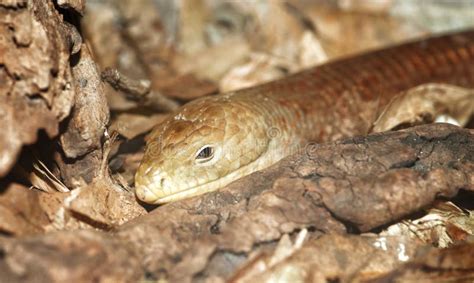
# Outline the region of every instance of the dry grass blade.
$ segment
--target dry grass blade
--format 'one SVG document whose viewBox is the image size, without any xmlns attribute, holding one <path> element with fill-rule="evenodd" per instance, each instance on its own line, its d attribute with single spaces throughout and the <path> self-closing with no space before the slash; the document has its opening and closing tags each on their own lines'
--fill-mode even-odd
<svg viewBox="0 0 474 283">
<path fill-rule="evenodd" d="M 65 193 L 70 191 L 68 187 L 55 176 L 47 167 L 43 162 L 36 157 L 34 157 L 33 166 L 33 171 L 29 176 L 31 184 L 36 188 L 42 191 L 49 193 L 56 191 Z"/>
</svg>

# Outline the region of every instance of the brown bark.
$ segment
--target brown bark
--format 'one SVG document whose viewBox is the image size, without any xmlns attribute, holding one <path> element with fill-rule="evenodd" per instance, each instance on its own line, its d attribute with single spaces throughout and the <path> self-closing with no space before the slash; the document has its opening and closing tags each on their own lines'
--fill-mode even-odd
<svg viewBox="0 0 474 283">
<path fill-rule="evenodd" d="M 101 155 L 101 141 L 109 116 L 109 112 L 97 67 L 75 26 L 67 21 L 65 16 L 54 5 L 52 1 L 18 1 L 0 4 L 0 35 L 3 39 L 0 44 L 0 72 L 1 82 L 0 108 L 2 113 L 0 121 L 5 127 L 0 138 L 0 177 L 5 176 L 15 163 L 23 145 L 33 144 L 37 139 L 37 132 L 43 128 L 51 139 L 60 133 L 59 123 L 64 121 L 66 128 L 61 130 L 61 147 L 58 152 L 66 157 L 58 160 L 65 183 L 71 187 L 77 185 L 78 174 L 87 182 L 91 181 L 100 165 Z M 59 1 L 59 7 L 75 9 L 79 14 L 83 12 L 84 5 L 83 1 Z M 87 160 L 87 165 L 83 164 L 82 160 Z M 73 15 L 68 20 L 75 20 Z M 89 158 L 93 155 L 99 158 Z"/>
<path fill-rule="evenodd" d="M 173 281 L 188 281 L 192 279 L 216 277 L 227 278 L 253 253 L 274 247 L 275 243 L 285 234 L 291 234 L 302 229 L 309 229 L 312 238 L 324 233 L 344 234 L 353 231 L 365 231 L 397 220 L 428 205 L 438 196 L 451 197 L 461 189 L 474 190 L 474 131 L 443 124 L 416 127 L 398 132 L 390 132 L 349 139 L 327 144 L 308 146 L 305 152 L 288 158 L 266 170 L 255 173 L 218 191 L 195 198 L 159 207 L 149 214 L 137 218 L 119 228 L 113 234 L 103 233 L 81 232 L 81 236 L 91 233 L 94 244 L 87 241 L 79 245 L 83 248 L 64 251 L 72 237 L 70 232 L 62 232 L 33 239 L 17 240 L 5 240 L 2 246 L 5 253 L 2 263 L 2 274 L 12 274 L 13 278 L 20 275 L 9 263 L 13 257 L 18 264 L 26 265 L 25 260 L 37 257 L 43 244 L 55 239 L 53 255 L 43 254 L 41 263 L 28 260 L 31 270 L 41 270 L 48 261 L 53 266 L 57 265 L 54 259 L 60 256 L 67 262 L 73 261 L 77 264 L 62 266 L 79 279 L 89 279 L 87 270 L 93 266 L 87 256 L 78 256 L 92 245 L 98 254 L 108 254 L 111 246 L 133 263 L 127 274 L 120 273 L 121 281 L 136 280 L 141 277 L 154 278 L 166 277 Z M 123 262 L 113 255 L 102 264 L 99 278 L 116 277 Z M 47 271 L 48 279 L 60 280 L 54 271 Z M 26 250 L 32 240 L 37 248 Z M 19 255 L 28 252 L 28 257 Z M 222 266 L 224 258 L 226 265 Z"/>
<path fill-rule="evenodd" d="M 431 206 L 436 198 L 451 198 L 461 190 L 474 191 L 474 131 L 446 125 L 432 125 L 347 139 L 322 145 L 307 145 L 305 151 L 284 160 L 266 170 L 252 174 L 216 192 L 159 207 L 147 214 L 125 182 L 118 182 L 120 175 L 109 176 L 107 162 L 111 145 L 102 147 L 110 112 L 104 93 L 114 94 L 101 81 L 98 66 L 116 68 L 130 78 L 123 89 L 152 97 L 159 93 L 183 102 L 213 92 L 226 71 L 255 51 L 239 32 L 209 48 L 206 36 L 209 24 L 218 25 L 219 17 L 207 24 L 200 3 L 180 6 L 168 1 L 158 1 L 163 13 L 158 13 L 153 0 L 127 1 L 90 1 L 86 14 L 84 0 L 6 0 L 0 4 L 0 179 L 0 282 L 132 282 L 164 278 L 172 282 L 207 281 L 256 282 L 279 279 L 288 281 L 305 280 L 361 281 L 370 280 L 376 282 L 415 280 L 428 277 L 433 281 L 473 279 L 472 244 L 467 243 L 440 250 L 426 247 L 422 242 L 381 235 L 358 235 L 362 232 L 374 232 Z M 469 116 L 471 99 L 454 102 L 444 92 L 423 109 L 407 97 L 395 102 L 382 121 L 382 131 L 393 126 L 390 119 L 400 116 L 397 126 L 430 121 L 445 110 L 455 118 L 464 109 Z M 279 27 L 274 36 L 270 19 L 275 13 L 269 13 L 262 22 L 264 34 L 256 32 L 252 40 L 268 54 L 291 47 L 288 59 L 303 54 L 305 48 L 297 43 L 304 28 L 293 26 L 294 18 L 283 14 L 274 25 Z M 328 53 L 341 54 L 378 44 L 373 43 L 356 28 L 371 26 L 374 37 L 403 37 L 417 32 L 381 31 L 379 21 L 360 21 L 350 12 L 348 22 L 339 13 L 334 17 L 344 24 L 338 30 L 345 31 L 342 37 L 329 44 Z M 28 181 L 35 184 L 18 158 L 29 157 L 29 165 L 36 166 L 33 156 L 38 152 L 56 161 L 55 177 L 42 162 L 44 184 L 54 181 L 62 190 L 52 188 L 45 193 L 29 188 Z M 138 161 L 137 141 L 160 117 L 134 109 L 120 114 L 143 114 L 140 121 L 121 116 L 129 125 L 116 120 L 117 127 L 132 127 L 123 137 L 136 138 L 125 159 Z M 261 68 L 254 68 L 248 81 L 260 82 L 272 70 L 280 75 L 302 63 L 276 63 L 266 57 Z M 448 222 L 451 241 L 465 241 L 472 233 L 469 222 L 461 227 Z M 177 102 L 157 97 L 161 110 L 175 109 Z M 249 17 L 248 11 L 241 15 L 231 4 L 223 18 Z M 318 16 L 315 26 L 325 38 L 324 17 Z M 137 107 L 136 103 L 118 104 L 121 111 Z M 151 84 L 137 87 L 133 79 L 147 79 Z M 457 216 L 463 222 L 468 212 L 459 209 Z M 406 264 L 400 260 L 400 246 L 406 249 L 403 254 Z M 37 144 L 39 130 L 47 134 Z M 133 167 L 125 167 L 125 174 L 133 175 Z M 16 180 L 17 169 L 27 176 Z M 280 3 L 271 0 L 274 11 Z M 218 67 L 218 57 L 227 61 Z M 338 40 L 342 49 L 332 48 Z M 299 237 L 307 233 L 305 243 Z M 433 239 L 441 233 L 429 233 Z M 381 242 L 387 245 L 386 250 L 380 248 Z M 306 64 L 314 61 L 300 58 Z M 248 5 L 236 1 L 233 5 Z M 318 15 L 325 9 L 317 8 Z"/>
<path fill-rule="evenodd" d="M 68 62 L 70 54 L 70 34 L 61 17 L 49 1 L 14 1 L 0 4 L 0 47 L 0 101 L 1 123 L 4 127 L 0 140 L 0 177 L 5 176 L 14 164 L 22 146 L 36 142 L 38 130 L 44 129 L 50 138 L 58 134 L 58 123 L 68 116 L 73 104 L 74 91 L 72 74 Z"/>
</svg>

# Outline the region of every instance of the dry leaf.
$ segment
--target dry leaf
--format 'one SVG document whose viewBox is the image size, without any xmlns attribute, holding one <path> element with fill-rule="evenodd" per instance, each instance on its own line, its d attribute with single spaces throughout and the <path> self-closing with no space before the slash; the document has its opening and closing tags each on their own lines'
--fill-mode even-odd
<svg viewBox="0 0 474 283">
<path fill-rule="evenodd" d="M 381 235 L 410 237 L 417 241 L 443 248 L 448 247 L 460 240 L 466 239 L 469 235 L 474 237 L 474 212 L 462 210 L 451 202 L 438 203 L 434 208 L 430 209 L 426 215 L 418 219 L 412 220 L 406 220 L 388 227 Z"/>
<path fill-rule="evenodd" d="M 144 134 L 150 131 L 154 126 L 158 124 L 165 119 L 169 115 L 165 114 L 157 114 L 149 116 L 145 116 L 137 114 L 123 113 L 115 117 L 109 129 L 110 132 L 117 132 L 121 135 L 128 139 L 133 139 L 139 135 Z"/>
<path fill-rule="evenodd" d="M 465 125 L 474 114 L 474 90 L 443 84 L 426 84 L 411 89 L 396 96 L 385 108 L 374 124 L 372 132 L 380 132 L 390 130 L 402 126 L 411 125 L 415 125 L 434 122 L 439 116 L 446 115 L 453 118 L 461 125 Z"/>
</svg>

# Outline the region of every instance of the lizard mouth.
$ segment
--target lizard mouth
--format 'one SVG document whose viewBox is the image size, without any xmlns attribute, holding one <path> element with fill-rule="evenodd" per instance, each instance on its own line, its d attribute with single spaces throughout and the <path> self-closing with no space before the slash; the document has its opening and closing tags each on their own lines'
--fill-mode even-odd
<svg viewBox="0 0 474 283">
<path fill-rule="evenodd" d="M 145 178 L 135 178 L 140 180 L 136 186 L 135 191 L 137 198 L 144 202 L 152 204 L 162 204 L 196 196 L 219 189 L 255 171 L 263 169 L 271 165 L 265 162 L 261 162 L 260 155 L 259 158 L 248 164 L 235 170 L 220 178 L 203 183 L 196 186 L 180 190 L 174 190 L 170 189 L 170 186 L 163 186 L 162 179 L 158 177 L 149 179 Z"/>
<path fill-rule="evenodd" d="M 154 204 L 162 204 L 179 200 L 187 198 L 216 190 L 225 185 L 233 181 L 232 179 L 225 183 L 226 178 L 229 174 L 227 176 L 190 188 L 174 192 L 169 191 L 167 192 L 163 189 L 158 187 L 155 183 L 151 182 L 147 185 L 140 185 L 135 188 L 137 198 L 147 203 Z M 158 194 L 155 192 L 160 192 Z"/>
</svg>

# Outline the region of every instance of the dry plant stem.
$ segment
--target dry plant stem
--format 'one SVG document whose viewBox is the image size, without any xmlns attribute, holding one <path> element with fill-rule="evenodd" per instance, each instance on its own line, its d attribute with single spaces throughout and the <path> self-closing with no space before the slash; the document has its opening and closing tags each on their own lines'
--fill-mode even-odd
<svg viewBox="0 0 474 283">
<path fill-rule="evenodd" d="M 122 74 L 116 69 L 106 68 L 102 73 L 102 79 L 111 85 L 113 88 L 126 94 L 129 99 L 143 103 L 143 104 L 159 111 L 169 112 L 178 108 L 179 104 L 173 100 L 166 97 L 156 91 L 152 91 L 150 87 L 151 85 L 148 80 L 134 80 Z"/>
<path fill-rule="evenodd" d="M 142 100 L 150 91 L 150 82 L 147 80 L 135 80 L 128 77 L 122 74 L 116 69 L 110 68 L 106 68 L 101 74 L 101 78 L 106 82 L 110 84 L 115 90 L 124 92 L 127 96 L 129 98 L 136 101 Z"/>
</svg>

